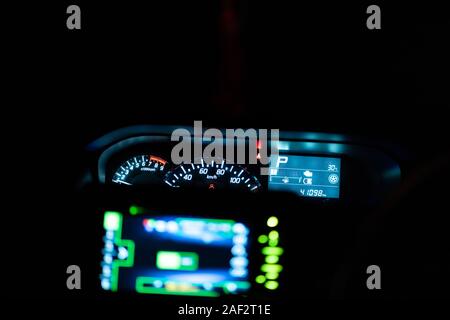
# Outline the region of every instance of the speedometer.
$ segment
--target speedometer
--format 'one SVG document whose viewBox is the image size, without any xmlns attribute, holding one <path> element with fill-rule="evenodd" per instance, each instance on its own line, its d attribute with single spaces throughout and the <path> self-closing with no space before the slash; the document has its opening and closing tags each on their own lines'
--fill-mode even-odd
<svg viewBox="0 0 450 320">
<path fill-rule="evenodd" d="M 220 162 L 213 161 L 207 161 L 202 158 L 199 164 L 181 164 L 172 171 L 168 173 L 165 178 L 165 183 L 172 187 L 184 187 L 189 186 L 195 188 L 199 188 L 212 190 L 219 189 L 238 189 L 256 191 L 260 188 L 260 184 L 256 176 L 252 174 L 244 168 L 238 165 L 230 164 L 226 164 L 224 160 Z"/>
<path fill-rule="evenodd" d="M 166 172 L 166 165 L 167 161 L 159 157 L 151 155 L 139 155 L 124 161 L 114 173 L 111 181 L 114 183 L 128 185 L 143 185 L 160 183 Z"/>
</svg>

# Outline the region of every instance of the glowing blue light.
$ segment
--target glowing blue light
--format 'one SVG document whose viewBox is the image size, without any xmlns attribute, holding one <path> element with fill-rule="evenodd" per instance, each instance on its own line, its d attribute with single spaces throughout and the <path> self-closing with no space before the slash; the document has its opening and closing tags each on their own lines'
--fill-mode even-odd
<svg viewBox="0 0 450 320">
<path fill-rule="evenodd" d="M 209 233 L 205 233 L 202 238 L 202 239 L 205 243 L 209 243 L 213 241 L 214 240 L 214 236 L 213 235 Z"/>
<path fill-rule="evenodd" d="M 306 150 L 315 150 L 317 148 L 318 144 L 319 143 L 311 142 L 305 142 L 304 145 Z"/>
<path fill-rule="evenodd" d="M 248 272 L 246 269 L 240 268 L 234 268 L 230 270 L 230 275 L 234 277 L 243 277 L 247 276 Z"/>
<path fill-rule="evenodd" d="M 110 254 L 105 254 L 104 256 L 104 260 L 107 264 L 111 264 L 113 260 L 112 255 Z"/>
<path fill-rule="evenodd" d="M 114 245 L 112 241 L 109 240 L 105 242 L 105 247 L 106 251 L 110 251 L 109 252 L 113 251 L 114 247 Z"/>
<path fill-rule="evenodd" d="M 185 266 L 188 265 L 192 265 L 193 263 L 193 259 L 190 257 L 183 257 L 181 260 L 181 265 Z"/>
<path fill-rule="evenodd" d="M 144 220 L 144 227 L 147 232 L 152 232 L 154 228 L 154 222 L 150 220 Z"/>
<path fill-rule="evenodd" d="M 233 232 L 235 233 L 242 234 L 247 234 L 248 232 L 247 228 L 241 223 L 238 223 L 234 224 L 233 228 Z"/>
<path fill-rule="evenodd" d="M 161 232 L 165 232 L 166 230 L 166 222 L 162 220 L 159 220 L 155 222 L 155 227 L 156 231 Z"/>
<path fill-rule="evenodd" d="M 248 259 L 244 257 L 233 257 L 230 261 L 230 265 L 234 268 L 239 268 L 246 267 L 248 264 Z"/>
<path fill-rule="evenodd" d="M 208 230 L 212 232 L 214 232 L 218 231 L 218 227 L 219 227 L 217 224 L 213 223 L 208 223 Z"/>
<path fill-rule="evenodd" d="M 178 224 L 174 221 L 168 221 L 166 227 L 167 225 L 167 231 L 171 233 L 176 233 L 178 230 Z"/>
<path fill-rule="evenodd" d="M 123 247 L 119 247 L 118 252 L 118 258 L 122 260 L 126 259 L 128 256 L 128 251 L 127 249 Z"/>
<path fill-rule="evenodd" d="M 236 256 L 242 256 L 246 255 L 246 250 L 244 246 L 242 245 L 234 245 L 231 250 L 231 253 Z"/>
<path fill-rule="evenodd" d="M 185 220 L 181 222 L 182 226 L 183 232 L 184 233 L 191 236 L 200 236 L 202 233 L 204 229 L 205 223 L 202 221 L 193 221 Z"/>
<path fill-rule="evenodd" d="M 225 280 L 227 275 L 226 273 L 222 273 L 213 272 L 209 273 L 182 273 L 174 275 L 169 276 L 168 279 L 171 280 L 179 282 L 188 282 L 194 284 L 203 284 L 208 282 L 211 283 L 215 283 L 220 282 Z"/>
<path fill-rule="evenodd" d="M 163 282 L 160 280 L 156 280 L 153 282 L 153 286 L 156 288 L 161 288 L 163 286 Z"/>
<path fill-rule="evenodd" d="M 111 286 L 111 284 L 109 280 L 107 279 L 102 279 L 101 283 L 101 287 L 105 290 L 110 290 Z"/>
<path fill-rule="evenodd" d="M 278 149 L 284 151 L 288 151 L 290 149 L 289 144 L 288 142 L 278 141 Z"/>
<path fill-rule="evenodd" d="M 102 270 L 104 276 L 109 277 L 111 274 L 111 269 L 110 267 L 106 265 L 106 266 L 103 267 Z"/>
<path fill-rule="evenodd" d="M 114 238 L 114 232 L 110 230 L 106 232 L 106 238 L 109 240 L 113 240 Z"/>
<path fill-rule="evenodd" d="M 234 283 L 231 282 L 226 284 L 226 289 L 230 292 L 235 292 L 237 288 L 237 285 Z"/>
<path fill-rule="evenodd" d="M 341 144 L 330 143 L 329 145 L 328 143 L 328 151 L 332 153 L 338 153 L 342 152 L 343 148 Z"/>
<path fill-rule="evenodd" d="M 203 284 L 203 287 L 205 290 L 209 290 L 208 291 L 213 289 L 213 285 L 211 283 L 207 282 Z"/>
<path fill-rule="evenodd" d="M 245 245 L 247 242 L 247 237 L 244 235 L 237 235 L 233 237 L 233 243 L 239 245 Z"/>
</svg>

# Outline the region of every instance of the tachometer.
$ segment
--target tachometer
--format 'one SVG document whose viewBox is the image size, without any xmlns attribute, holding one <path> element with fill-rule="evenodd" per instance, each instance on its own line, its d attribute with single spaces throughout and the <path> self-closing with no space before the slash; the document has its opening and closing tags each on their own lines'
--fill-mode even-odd
<svg viewBox="0 0 450 320">
<path fill-rule="evenodd" d="M 122 163 L 112 176 L 112 182 L 114 183 L 128 185 L 145 185 L 159 183 L 161 182 L 163 177 L 166 173 L 166 167 L 167 161 L 159 157 L 148 155 L 140 155 L 129 159 Z"/>
<path fill-rule="evenodd" d="M 226 164 L 225 161 L 217 162 L 213 160 L 209 161 L 202 159 L 200 164 L 184 164 L 180 165 L 166 175 L 164 182 L 172 187 L 183 187 L 187 186 L 212 190 L 219 189 L 225 189 L 229 188 L 256 191 L 260 188 L 260 184 L 256 176 L 252 174 L 244 168 L 238 165 Z"/>
</svg>

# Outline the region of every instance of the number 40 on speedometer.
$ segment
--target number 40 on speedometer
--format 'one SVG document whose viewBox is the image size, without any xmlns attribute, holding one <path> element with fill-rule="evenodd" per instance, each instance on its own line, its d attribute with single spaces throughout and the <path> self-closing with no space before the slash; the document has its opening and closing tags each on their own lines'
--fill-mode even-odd
<svg viewBox="0 0 450 320">
<path fill-rule="evenodd" d="M 180 165 L 166 175 L 164 182 L 172 187 L 189 187 L 213 190 L 218 189 L 230 189 L 228 188 L 256 191 L 260 188 L 260 183 L 256 177 L 244 168 L 238 165 L 226 164 L 224 160 L 220 162 L 213 161 L 208 161 L 201 159 L 199 164 L 184 164 Z"/>
</svg>

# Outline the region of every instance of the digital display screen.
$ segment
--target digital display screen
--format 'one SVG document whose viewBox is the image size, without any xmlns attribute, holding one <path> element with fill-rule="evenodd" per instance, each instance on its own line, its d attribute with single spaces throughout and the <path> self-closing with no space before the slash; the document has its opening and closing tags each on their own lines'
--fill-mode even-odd
<svg viewBox="0 0 450 320">
<path fill-rule="evenodd" d="M 336 158 L 305 156 L 281 155 L 271 156 L 269 183 L 269 190 L 280 191 L 288 191 L 293 192 L 302 197 L 329 198 L 339 198 L 340 188 L 340 159 Z"/>
<path fill-rule="evenodd" d="M 179 217 L 181 216 L 129 216 L 116 212 L 105 212 L 103 224 L 104 232 L 100 281 L 103 290 L 115 292 L 132 291 L 143 294 L 159 294 L 215 297 L 225 294 L 234 294 L 245 293 L 250 289 L 248 252 L 249 248 L 249 228 L 242 223 L 231 220 Z"/>
</svg>

